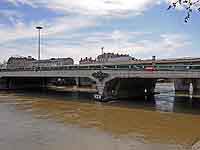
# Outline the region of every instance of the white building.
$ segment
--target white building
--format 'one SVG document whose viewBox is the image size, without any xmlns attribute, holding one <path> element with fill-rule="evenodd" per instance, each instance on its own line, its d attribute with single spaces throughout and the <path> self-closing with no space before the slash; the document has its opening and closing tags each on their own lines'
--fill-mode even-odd
<svg viewBox="0 0 200 150">
<path fill-rule="evenodd" d="M 54 58 L 43 60 L 38 61 L 38 60 L 35 59 L 30 56 L 26 57 L 10 57 L 7 63 L 7 69 L 27 69 L 27 68 L 31 69 L 39 67 L 56 67 L 68 65 L 73 65 L 74 63 L 73 59 L 71 58 Z"/>
<path fill-rule="evenodd" d="M 122 62 L 132 60 L 132 57 L 126 54 L 119 54 L 109 53 L 105 53 L 103 54 L 98 56 L 97 59 L 99 63 L 115 62 Z"/>
<path fill-rule="evenodd" d="M 0 69 L 7 69 L 7 63 L 2 63 L 4 64 L 0 64 Z"/>
<path fill-rule="evenodd" d="M 73 65 L 74 63 L 73 59 L 71 58 L 52 58 L 50 59 L 42 60 L 38 61 L 38 60 L 33 61 L 31 65 L 33 65 L 30 67 L 39 67 L 37 66 L 44 67 L 56 67 L 68 65 Z"/>
</svg>

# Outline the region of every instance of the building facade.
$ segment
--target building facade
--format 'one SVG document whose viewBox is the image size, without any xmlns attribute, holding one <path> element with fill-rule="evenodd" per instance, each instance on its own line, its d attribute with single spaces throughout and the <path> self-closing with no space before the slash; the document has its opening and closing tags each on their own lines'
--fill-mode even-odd
<svg viewBox="0 0 200 150">
<path fill-rule="evenodd" d="M 36 60 L 31 63 L 31 67 L 36 67 L 40 66 L 41 67 L 58 67 L 68 65 L 72 65 L 74 64 L 74 60 L 71 58 L 50 58 L 52 59 L 39 60 L 41 61 Z"/>
<path fill-rule="evenodd" d="M 98 62 L 102 63 L 113 62 L 120 62 L 132 60 L 132 57 L 126 54 L 120 54 L 116 53 L 118 54 L 112 53 L 105 53 L 103 54 L 98 56 L 97 58 Z"/>
<path fill-rule="evenodd" d="M 53 58 L 49 59 L 41 60 L 40 61 L 35 59 L 30 56 L 26 57 L 10 57 L 8 60 L 7 65 L 7 69 L 12 69 L 10 70 L 17 69 L 29 69 L 27 68 L 33 69 L 39 67 L 56 67 L 68 65 L 72 65 L 74 64 L 74 60 L 71 58 Z"/>
<path fill-rule="evenodd" d="M 92 57 L 88 58 L 89 57 L 85 57 L 83 60 L 81 57 L 81 61 L 80 59 L 79 64 L 93 64 L 97 63 L 97 60 L 96 59 L 92 59 Z"/>
<path fill-rule="evenodd" d="M 122 54 L 108 53 L 104 53 L 104 54 L 97 56 L 97 58 L 96 59 L 92 59 L 91 57 L 89 58 L 87 57 L 84 59 L 81 58 L 80 62 L 79 60 L 79 64 L 91 64 L 100 63 L 119 62 L 126 62 L 131 60 L 135 60 L 137 59 L 133 58 L 130 56 L 126 54 Z"/>
<path fill-rule="evenodd" d="M 18 56 L 20 57 L 10 57 L 7 62 L 7 69 L 17 69 L 15 68 L 20 69 L 22 69 L 28 67 L 30 67 L 32 62 L 36 60 L 30 56 L 26 57 L 22 57 Z"/>
</svg>

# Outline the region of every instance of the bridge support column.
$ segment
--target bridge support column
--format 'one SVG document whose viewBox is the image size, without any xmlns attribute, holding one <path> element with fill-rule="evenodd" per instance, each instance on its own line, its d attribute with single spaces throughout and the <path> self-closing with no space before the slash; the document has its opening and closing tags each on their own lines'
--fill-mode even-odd
<svg viewBox="0 0 200 150">
<path fill-rule="evenodd" d="M 15 77 L 17 78 L 6 78 L 5 85 L 7 89 L 13 89 L 11 90 L 22 89 L 36 89 L 41 88 L 43 89 L 47 87 L 47 78 L 19 78 Z"/>
<path fill-rule="evenodd" d="M 12 78 L 8 78 L 6 82 L 8 82 L 6 84 L 6 88 L 9 89 L 14 89 L 15 88 L 14 85 L 15 84 L 13 79 Z"/>
<path fill-rule="evenodd" d="M 149 78 L 146 82 L 145 80 L 145 95 L 152 95 L 155 93 L 154 89 L 155 91 L 156 80 L 154 79 L 150 80 Z"/>
<path fill-rule="evenodd" d="M 100 82 L 96 84 L 97 90 L 99 95 L 103 97 L 107 94 L 104 92 L 105 90 L 105 83 L 104 82 Z"/>
<path fill-rule="evenodd" d="M 80 77 L 75 77 L 75 82 L 77 87 L 81 86 L 80 85 Z"/>
<path fill-rule="evenodd" d="M 189 92 L 190 85 L 190 81 L 187 79 L 175 79 L 174 83 L 175 91 L 178 92 Z"/>
<path fill-rule="evenodd" d="M 40 86 L 42 89 L 46 89 L 47 87 L 47 78 L 42 78 L 41 81 Z"/>
<path fill-rule="evenodd" d="M 193 90 L 193 94 L 200 94 L 200 79 L 194 79 L 192 80 Z"/>
<path fill-rule="evenodd" d="M 8 89 L 8 80 L 4 78 L 0 78 L 0 89 Z"/>
</svg>

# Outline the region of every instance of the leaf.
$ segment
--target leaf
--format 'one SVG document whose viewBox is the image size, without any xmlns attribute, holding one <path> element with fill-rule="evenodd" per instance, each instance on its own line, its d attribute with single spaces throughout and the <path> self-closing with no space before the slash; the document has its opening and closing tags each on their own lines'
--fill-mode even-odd
<svg viewBox="0 0 200 150">
<path fill-rule="evenodd" d="M 176 3 L 172 3 L 173 7 L 176 8 Z"/>
<path fill-rule="evenodd" d="M 166 9 L 169 10 L 173 7 L 170 5 L 168 5 L 170 6 Z"/>
</svg>

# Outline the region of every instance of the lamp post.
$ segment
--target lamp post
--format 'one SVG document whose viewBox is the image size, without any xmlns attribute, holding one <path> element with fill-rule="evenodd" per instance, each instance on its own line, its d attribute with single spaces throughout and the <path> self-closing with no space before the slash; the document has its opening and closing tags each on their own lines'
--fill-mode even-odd
<svg viewBox="0 0 200 150">
<path fill-rule="evenodd" d="M 101 58 L 102 56 L 101 61 L 101 68 L 100 66 L 102 72 L 103 66 L 103 58 L 104 60 L 103 55 L 104 51 L 103 53 L 104 47 L 102 47 L 101 50 Z"/>
<path fill-rule="evenodd" d="M 104 52 L 103 53 L 104 47 L 102 47 L 101 50 L 102 50 L 101 52 L 102 56 Z"/>
<path fill-rule="evenodd" d="M 40 69 L 40 38 L 41 40 L 40 34 L 40 30 L 44 28 L 40 26 L 37 26 L 36 28 L 38 31 L 38 69 Z"/>
</svg>

